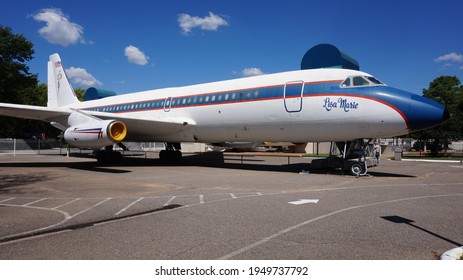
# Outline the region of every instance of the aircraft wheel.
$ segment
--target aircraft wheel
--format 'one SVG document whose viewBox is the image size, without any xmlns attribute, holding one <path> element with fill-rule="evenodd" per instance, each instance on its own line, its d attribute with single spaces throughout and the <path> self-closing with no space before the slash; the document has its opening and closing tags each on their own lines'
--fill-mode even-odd
<svg viewBox="0 0 463 280">
<path fill-rule="evenodd" d="M 168 153 L 168 151 L 166 150 L 161 150 L 159 154 L 159 158 L 163 161 L 167 161 Z"/>
<path fill-rule="evenodd" d="M 96 154 L 96 158 L 98 163 L 102 164 L 105 163 L 105 156 L 103 152 L 102 151 L 98 151 Z"/>
<path fill-rule="evenodd" d="M 181 159 L 182 158 L 182 154 L 180 150 L 162 150 L 161 152 L 160 150 L 159 158 L 163 161 L 177 161 Z"/>
<path fill-rule="evenodd" d="M 182 152 L 180 150 L 176 150 L 174 153 L 174 160 L 179 161 L 177 160 L 181 160 L 182 156 Z"/>
<path fill-rule="evenodd" d="M 121 162 L 122 160 L 122 154 L 119 152 L 113 152 L 111 156 L 112 161 L 116 162 L 117 163 Z"/>
<path fill-rule="evenodd" d="M 98 163 L 103 164 L 119 163 L 122 159 L 122 155 L 120 152 L 116 152 L 110 151 L 101 150 L 97 152 L 96 157 Z"/>
<path fill-rule="evenodd" d="M 364 163 L 356 162 L 352 164 L 349 169 L 350 169 L 350 173 L 355 176 L 357 176 L 364 175 L 365 171 L 365 167 Z"/>
</svg>

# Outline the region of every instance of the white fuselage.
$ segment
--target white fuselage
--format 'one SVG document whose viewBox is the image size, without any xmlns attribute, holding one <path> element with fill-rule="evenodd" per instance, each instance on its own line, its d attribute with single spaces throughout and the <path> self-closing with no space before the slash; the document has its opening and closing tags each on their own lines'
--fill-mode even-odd
<svg viewBox="0 0 463 280">
<path fill-rule="evenodd" d="M 70 84 L 58 54 L 52 54 L 48 63 L 48 96 L 47 107 L 27 105 L 0 103 L 0 115 L 45 121 L 62 130 L 64 139 L 72 146 L 98 149 L 123 141 L 143 141 L 166 142 L 169 147 L 178 146 L 180 142 L 201 142 L 205 143 L 283 141 L 302 143 L 310 141 L 348 141 L 361 138 L 383 138 L 403 135 L 437 125 L 449 117 L 448 111 L 440 104 L 424 97 L 387 86 L 367 73 L 344 69 L 317 69 L 286 72 L 182 87 L 153 90 L 82 102 L 78 100 Z"/>
<path fill-rule="evenodd" d="M 113 113 L 129 118 L 148 120 L 186 120 L 185 128 L 171 133 L 163 129 L 149 131 L 149 127 L 129 127 L 127 140 L 147 141 L 196 142 L 214 143 L 240 141 L 287 141 L 296 142 L 319 141 L 342 141 L 360 138 L 376 138 L 400 135 L 408 133 L 407 123 L 399 112 L 389 105 L 359 94 L 343 93 L 339 84 L 349 76 L 370 75 L 359 71 L 340 69 L 317 69 L 296 71 L 190 86 L 153 90 L 80 103 L 79 108 L 93 111 Z M 310 86 L 314 88 L 311 93 L 306 93 Z"/>
</svg>

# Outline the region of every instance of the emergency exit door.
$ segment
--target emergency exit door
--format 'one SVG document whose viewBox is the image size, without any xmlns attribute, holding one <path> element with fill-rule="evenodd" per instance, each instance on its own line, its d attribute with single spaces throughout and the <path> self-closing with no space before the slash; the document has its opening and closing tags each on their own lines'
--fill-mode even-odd
<svg viewBox="0 0 463 280">
<path fill-rule="evenodd" d="M 285 110 L 290 113 L 295 112 L 300 112 L 302 109 L 303 94 L 304 86 L 304 82 L 302 81 L 290 81 L 292 82 L 287 82 L 284 87 L 284 102 Z"/>
</svg>

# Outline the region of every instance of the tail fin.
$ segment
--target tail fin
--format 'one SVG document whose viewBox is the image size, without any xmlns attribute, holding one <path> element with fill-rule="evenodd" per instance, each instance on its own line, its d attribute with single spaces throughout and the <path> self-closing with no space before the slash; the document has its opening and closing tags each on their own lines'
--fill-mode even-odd
<svg viewBox="0 0 463 280">
<path fill-rule="evenodd" d="M 48 100 L 47 107 L 59 107 L 74 104 L 79 102 L 72 87 L 69 82 L 61 62 L 59 55 L 55 53 L 51 55 L 48 64 Z"/>
</svg>

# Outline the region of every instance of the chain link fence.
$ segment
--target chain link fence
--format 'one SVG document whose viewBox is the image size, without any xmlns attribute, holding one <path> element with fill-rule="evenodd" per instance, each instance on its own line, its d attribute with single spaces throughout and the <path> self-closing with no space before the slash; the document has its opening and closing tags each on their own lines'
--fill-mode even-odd
<svg viewBox="0 0 463 280">
<path fill-rule="evenodd" d="M 35 154 L 38 155 L 57 154 L 61 155 L 76 154 L 92 154 L 94 150 L 90 149 L 68 148 L 68 146 L 57 140 L 51 139 L 44 141 L 40 139 L 22 139 L 4 138 L 0 140 L 0 154 L 21 155 Z M 124 145 L 129 149 L 125 151 L 117 145 L 114 145 L 114 150 L 120 151 L 125 156 L 146 156 L 146 152 L 157 152 L 166 148 L 165 147 L 164 143 L 145 143 L 125 142 Z"/>
<path fill-rule="evenodd" d="M 33 154 L 60 153 L 60 151 L 64 154 L 66 154 L 66 148 L 63 144 L 58 141 L 54 140 L 46 140 L 44 141 L 40 139 L 19 139 L 8 138 L 4 139 L 0 139 L 0 153 L 7 154 L 14 154 L 12 155 L 21 154 Z"/>
</svg>

